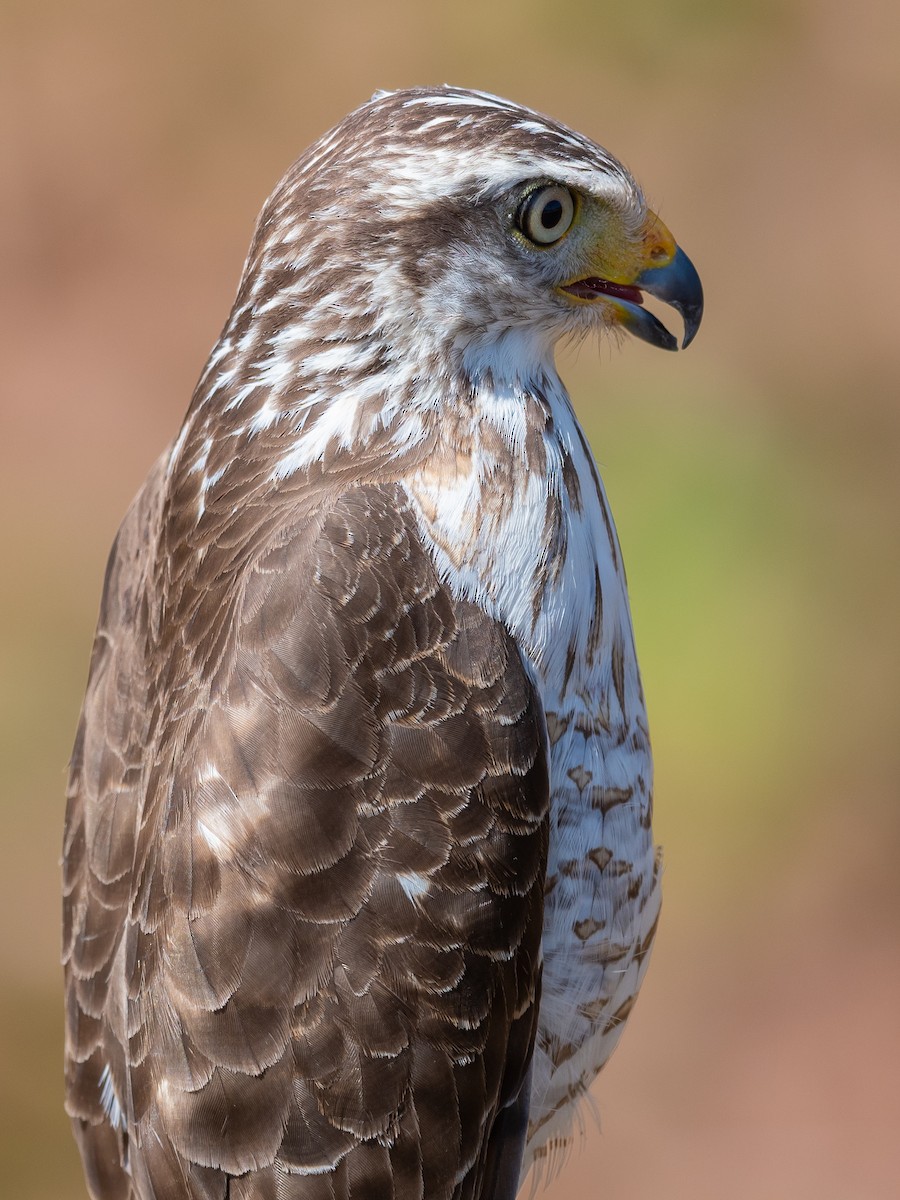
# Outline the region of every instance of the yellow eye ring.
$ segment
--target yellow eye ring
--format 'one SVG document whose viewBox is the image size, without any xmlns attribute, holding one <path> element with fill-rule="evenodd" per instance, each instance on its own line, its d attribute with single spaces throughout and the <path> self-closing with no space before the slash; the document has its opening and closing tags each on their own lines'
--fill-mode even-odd
<svg viewBox="0 0 900 1200">
<path fill-rule="evenodd" d="M 517 223 L 522 233 L 531 241 L 538 245 L 547 246 L 558 242 L 570 229 L 575 217 L 575 200 L 571 190 L 561 185 L 548 185 L 534 190 L 526 196 L 517 214 Z"/>
</svg>

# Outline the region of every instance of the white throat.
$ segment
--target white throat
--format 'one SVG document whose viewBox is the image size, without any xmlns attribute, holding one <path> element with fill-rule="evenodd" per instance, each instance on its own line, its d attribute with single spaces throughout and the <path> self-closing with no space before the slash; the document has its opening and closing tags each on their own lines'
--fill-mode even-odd
<svg viewBox="0 0 900 1200">
<path fill-rule="evenodd" d="M 476 388 L 469 421 L 447 426 L 443 445 L 405 481 L 419 518 L 421 530 L 442 574 L 456 595 L 479 604 L 511 631 L 548 689 L 559 694 L 578 683 L 572 674 L 611 672 L 613 647 L 623 640 L 632 647 L 631 626 L 621 556 L 602 484 L 565 389 L 547 358 L 527 383 L 494 370 L 503 360 L 496 355 Z"/>
</svg>

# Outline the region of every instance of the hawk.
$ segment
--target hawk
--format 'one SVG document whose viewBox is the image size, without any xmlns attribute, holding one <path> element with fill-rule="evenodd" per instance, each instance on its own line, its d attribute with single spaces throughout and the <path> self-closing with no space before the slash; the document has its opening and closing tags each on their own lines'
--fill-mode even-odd
<svg viewBox="0 0 900 1200">
<path fill-rule="evenodd" d="M 639 989 L 657 922 L 660 872 L 651 832 L 651 753 L 620 550 L 602 483 L 553 361 L 559 337 L 622 328 L 663 349 L 677 341 L 642 302 L 645 291 L 682 312 L 687 345 L 701 319 L 698 275 L 624 167 L 594 142 L 541 115 L 487 94 L 446 87 L 378 94 L 326 134 L 291 167 L 262 210 L 231 313 L 198 383 L 180 433 L 150 473 L 121 526 L 109 560 L 87 691 L 71 765 L 64 851 L 67 1105 L 94 1200 L 511 1200 L 530 1164 L 547 1165 L 569 1140 L 578 1103 L 615 1045 Z"/>
</svg>

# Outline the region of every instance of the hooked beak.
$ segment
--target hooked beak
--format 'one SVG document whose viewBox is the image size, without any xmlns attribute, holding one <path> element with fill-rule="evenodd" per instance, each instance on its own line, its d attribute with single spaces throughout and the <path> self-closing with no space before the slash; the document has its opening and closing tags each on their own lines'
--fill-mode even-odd
<svg viewBox="0 0 900 1200">
<path fill-rule="evenodd" d="M 673 307 L 680 313 L 684 324 L 683 349 L 689 345 L 697 333 L 703 314 L 703 293 L 700 278 L 690 259 L 675 243 L 668 231 L 655 215 L 650 213 L 647 220 L 641 259 L 616 278 L 593 276 L 572 281 L 561 289 L 582 301 L 603 300 L 613 312 L 615 321 L 634 335 L 661 349 L 678 350 L 678 341 L 655 315 L 643 306 L 645 292 Z"/>
<path fill-rule="evenodd" d="M 703 312 L 703 291 L 699 276 L 691 261 L 679 246 L 670 263 L 664 266 L 645 270 L 635 280 L 635 286 L 675 308 L 681 315 L 684 323 L 683 350 L 690 344 L 699 329 Z M 655 316 L 645 308 L 637 307 L 635 313 L 622 323 L 638 336 L 663 348 L 677 350 L 677 341 Z"/>
</svg>

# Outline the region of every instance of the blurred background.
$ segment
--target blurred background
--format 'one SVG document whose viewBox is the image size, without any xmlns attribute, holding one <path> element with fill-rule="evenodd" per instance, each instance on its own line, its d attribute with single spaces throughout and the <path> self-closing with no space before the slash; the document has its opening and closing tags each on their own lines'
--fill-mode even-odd
<svg viewBox="0 0 900 1200">
<path fill-rule="evenodd" d="M 629 164 L 705 279 L 707 320 L 688 355 L 664 355 L 639 342 L 562 353 L 562 368 L 601 465 L 625 550 L 657 760 L 657 835 L 666 853 L 664 917 L 645 988 L 620 1048 L 594 1090 L 603 1132 L 587 1115 L 585 1141 L 546 1195 L 709 1200 L 866 1200 L 900 1195 L 900 803 L 900 637 L 900 419 L 897 335 L 900 11 L 895 0 L 644 1 L 634 6 L 594 0 L 313 4 L 4 0 L 0 13 L 0 318 L 4 351 L 0 383 L 0 793 L 3 821 L 0 879 L 0 1152 L 4 1193 L 19 1200 L 74 1200 L 87 1194 L 62 1108 L 58 869 L 66 765 L 82 694 L 106 553 L 121 516 L 149 466 L 177 429 L 199 371 L 228 311 L 257 210 L 285 167 L 312 140 L 377 89 L 447 81 L 494 91 L 554 115 L 605 144 Z"/>
</svg>

